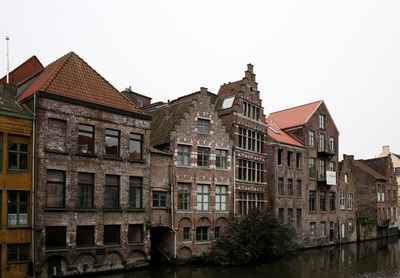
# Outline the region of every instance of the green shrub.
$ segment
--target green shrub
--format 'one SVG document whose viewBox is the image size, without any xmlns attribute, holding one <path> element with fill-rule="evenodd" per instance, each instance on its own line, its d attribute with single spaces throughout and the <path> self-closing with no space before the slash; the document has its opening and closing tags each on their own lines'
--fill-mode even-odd
<svg viewBox="0 0 400 278">
<path fill-rule="evenodd" d="M 223 235 L 212 247 L 210 251 L 205 258 L 207 262 L 225 265 L 238 265 L 245 264 L 267 258 L 272 258 L 283 255 L 294 248 L 295 236 L 295 231 L 291 226 L 280 224 L 278 220 L 272 215 L 266 211 L 252 210 L 248 215 L 240 217 L 234 218 L 228 226 Z"/>
</svg>

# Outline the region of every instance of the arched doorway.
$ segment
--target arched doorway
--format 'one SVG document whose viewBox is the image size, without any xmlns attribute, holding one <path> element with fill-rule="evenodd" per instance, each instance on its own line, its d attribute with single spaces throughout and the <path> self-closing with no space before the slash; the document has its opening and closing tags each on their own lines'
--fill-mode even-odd
<svg viewBox="0 0 400 278">
<path fill-rule="evenodd" d="M 162 226 L 151 227 L 150 233 L 151 247 L 151 264 L 166 264 L 170 263 L 173 258 L 174 242 L 174 234 L 172 229 L 168 227 Z"/>
</svg>

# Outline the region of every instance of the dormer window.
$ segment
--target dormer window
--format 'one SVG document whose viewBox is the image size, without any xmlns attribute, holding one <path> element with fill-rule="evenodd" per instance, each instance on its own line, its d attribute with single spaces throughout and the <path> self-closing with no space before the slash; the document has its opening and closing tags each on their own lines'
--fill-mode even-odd
<svg viewBox="0 0 400 278">
<path fill-rule="evenodd" d="M 209 134 L 210 132 L 210 120 L 206 119 L 199 118 L 198 120 L 197 118 L 197 131 L 198 133 Z"/>
</svg>

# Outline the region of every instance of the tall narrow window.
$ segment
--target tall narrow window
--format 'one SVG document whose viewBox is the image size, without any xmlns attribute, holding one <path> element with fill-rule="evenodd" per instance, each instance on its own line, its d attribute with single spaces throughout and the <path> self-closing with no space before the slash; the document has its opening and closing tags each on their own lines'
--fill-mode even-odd
<svg viewBox="0 0 400 278">
<path fill-rule="evenodd" d="M 344 210 L 345 208 L 345 199 L 346 193 L 342 192 L 340 193 L 339 206 L 340 204 L 340 209 Z"/>
<path fill-rule="evenodd" d="M 310 190 L 309 193 L 309 211 L 311 212 L 315 212 L 316 210 L 316 191 L 312 190 Z"/>
<path fill-rule="evenodd" d="M 120 181 L 120 177 L 115 175 L 106 175 L 105 185 L 104 206 L 106 208 L 114 209 L 119 208 L 119 193 Z"/>
<path fill-rule="evenodd" d="M 77 226 L 76 229 L 76 245 L 78 248 L 93 247 L 94 245 L 94 236 L 95 226 L 86 225 L 84 226 Z"/>
<path fill-rule="evenodd" d="M 315 235 L 316 229 L 316 223 L 314 222 L 310 222 L 310 233 L 311 235 Z"/>
<path fill-rule="evenodd" d="M 289 151 L 287 153 L 287 166 L 290 167 L 292 166 L 293 152 Z"/>
<path fill-rule="evenodd" d="M 198 133 L 209 134 L 210 132 L 210 120 L 206 119 L 197 118 L 197 131 Z"/>
<path fill-rule="evenodd" d="M 278 220 L 282 225 L 284 222 L 284 208 L 278 208 Z"/>
<path fill-rule="evenodd" d="M 311 147 L 315 147 L 315 131 L 310 130 L 308 134 L 308 145 Z"/>
<path fill-rule="evenodd" d="M 328 170 L 331 171 L 335 171 L 335 162 L 329 161 L 328 166 Z"/>
<path fill-rule="evenodd" d="M 282 165 L 283 157 L 283 151 L 282 149 L 278 149 L 277 164 L 278 165 Z"/>
<path fill-rule="evenodd" d="M 8 150 L 8 169 L 11 170 L 28 170 L 28 150 L 29 138 L 27 137 L 9 135 Z"/>
<path fill-rule="evenodd" d="M 106 155 L 111 156 L 120 156 L 120 131 L 111 129 L 106 129 Z"/>
<path fill-rule="evenodd" d="M 290 196 L 294 196 L 293 183 L 293 179 L 288 179 L 288 195 Z"/>
<path fill-rule="evenodd" d="M 319 136 L 319 143 L 318 150 L 321 151 L 325 151 L 326 149 L 326 135 L 324 133 L 320 133 Z"/>
<path fill-rule="evenodd" d="M 329 150 L 331 153 L 335 153 L 335 137 L 330 137 L 329 140 Z"/>
<path fill-rule="evenodd" d="M 319 114 L 319 128 L 321 129 L 325 129 L 325 115 L 321 114 Z"/>
<path fill-rule="evenodd" d="M 336 209 L 336 193 L 334 192 L 329 192 L 329 207 L 330 211 L 335 211 Z"/>
<path fill-rule="evenodd" d="M 104 245 L 119 245 L 120 243 L 120 225 L 104 225 L 104 236 L 103 241 Z"/>
<path fill-rule="evenodd" d="M 325 161 L 323 160 L 319 160 L 319 171 L 318 176 L 319 180 L 325 180 L 326 178 L 326 170 Z"/>
<path fill-rule="evenodd" d="M 138 208 L 142 208 L 142 178 L 140 177 L 129 177 L 129 208 L 133 208 L 137 209 Z"/>
<path fill-rule="evenodd" d="M 79 124 L 78 131 L 78 152 L 84 154 L 94 154 L 94 135 L 95 137 L 94 130 L 94 126 Z"/>
<path fill-rule="evenodd" d="M 222 150 L 216 149 L 216 168 L 225 169 L 227 168 L 227 161 L 228 151 L 226 150 Z"/>
<path fill-rule="evenodd" d="M 202 147 L 198 147 L 197 150 L 197 165 L 200 167 L 209 167 L 210 149 L 208 148 Z"/>
<path fill-rule="evenodd" d="M 52 170 L 47 170 L 47 207 L 52 208 L 63 208 L 65 205 L 65 173 L 64 171 Z"/>
<path fill-rule="evenodd" d="M 208 185 L 197 184 L 197 210 L 201 211 L 205 211 L 209 210 L 209 190 L 210 186 Z"/>
<path fill-rule="evenodd" d="M 298 227 L 301 227 L 302 225 L 302 209 L 296 209 L 296 223 Z"/>
<path fill-rule="evenodd" d="M 78 173 L 78 207 L 81 208 L 93 208 L 93 202 L 94 174 L 88 173 Z"/>
<path fill-rule="evenodd" d="M 8 207 L 7 220 L 7 226 L 14 226 L 25 227 L 29 225 L 29 192 L 25 191 L 8 191 L 8 199 L 7 203 Z"/>
<path fill-rule="evenodd" d="M 186 145 L 178 145 L 177 148 L 177 165 L 180 166 L 190 166 L 190 151 L 191 147 Z"/>
<path fill-rule="evenodd" d="M 239 128 L 239 147 L 245 149 L 247 148 L 247 129 L 240 127 Z"/>
<path fill-rule="evenodd" d="M 140 134 L 130 133 L 129 152 L 129 158 L 132 160 L 142 160 L 143 144 L 143 136 Z"/>
<path fill-rule="evenodd" d="M 326 211 L 326 192 L 322 191 L 320 193 L 320 210 L 322 211 Z"/>
<path fill-rule="evenodd" d="M 296 153 L 296 168 L 299 169 L 301 168 L 302 164 L 302 157 L 301 153 Z"/>
<path fill-rule="evenodd" d="M 227 209 L 226 205 L 227 201 L 227 186 L 219 185 L 217 185 L 216 188 L 216 211 L 226 211 Z"/>
<path fill-rule="evenodd" d="M 1 173 L 1 172 L 3 168 L 3 134 L 4 133 L 0 132 L 0 175 Z"/>
<path fill-rule="evenodd" d="M 288 223 L 289 225 L 293 225 L 293 210 L 292 208 L 288 208 L 287 212 L 288 214 Z"/>
<path fill-rule="evenodd" d="M 142 243 L 143 241 L 143 224 L 130 224 L 128 227 L 128 242 L 129 244 Z"/>
<path fill-rule="evenodd" d="M 282 178 L 278 178 L 278 196 L 283 196 L 284 194 L 284 179 Z"/>
<path fill-rule="evenodd" d="M 315 179 L 316 177 L 316 159 L 314 158 L 309 158 L 309 178 L 311 179 Z"/>
<path fill-rule="evenodd" d="M 183 240 L 186 241 L 190 241 L 190 227 L 183 227 Z"/>
<path fill-rule="evenodd" d="M 189 210 L 190 208 L 190 196 L 191 198 L 190 189 L 190 184 L 182 183 L 178 183 L 178 209 L 183 210 Z"/>
<path fill-rule="evenodd" d="M 302 197 L 302 182 L 301 180 L 297 180 L 296 183 L 296 193 L 297 197 Z"/>
<path fill-rule="evenodd" d="M 320 222 L 320 235 L 324 237 L 325 235 L 326 237 L 326 222 Z"/>
<path fill-rule="evenodd" d="M 350 210 L 354 209 L 353 208 L 353 193 L 348 193 L 347 205 L 347 209 Z"/>
</svg>

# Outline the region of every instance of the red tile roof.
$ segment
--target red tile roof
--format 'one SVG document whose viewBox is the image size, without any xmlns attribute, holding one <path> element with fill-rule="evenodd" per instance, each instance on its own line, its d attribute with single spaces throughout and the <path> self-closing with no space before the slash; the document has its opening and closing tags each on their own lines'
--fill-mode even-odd
<svg viewBox="0 0 400 278">
<path fill-rule="evenodd" d="M 285 129 L 298 126 L 304 125 L 309 119 L 312 115 L 323 102 L 322 99 L 318 101 L 291 108 L 271 113 L 268 117 L 282 129 Z"/>
<path fill-rule="evenodd" d="M 300 147 L 305 147 L 304 145 L 279 128 L 279 127 L 275 122 L 274 123 L 270 117 L 267 117 L 266 121 L 268 125 L 267 131 L 267 135 L 271 137 L 274 140 L 281 143 L 292 145 Z"/>
<path fill-rule="evenodd" d="M 18 86 L 35 75 L 41 72 L 44 68 L 43 66 L 36 56 L 33 56 L 27 60 L 20 65 L 12 71 L 10 72 L 9 77 L 9 83 Z M 6 76 L 4 76 L 4 77 L 0 79 L 0 84 L 2 83 L 6 83 Z"/>
<path fill-rule="evenodd" d="M 118 109 L 133 112 L 142 113 L 140 109 L 138 108 L 128 99 L 107 81 L 74 52 L 70 52 L 47 66 L 27 89 L 18 96 L 19 100 L 23 100 L 32 95 L 40 91 L 62 96 L 74 99 Z"/>
<path fill-rule="evenodd" d="M 361 160 L 353 160 L 355 166 L 361 170 L 376 178 L 377 179 L 386 180 L 386 177 L 370 167 Z"/>
</svg>

